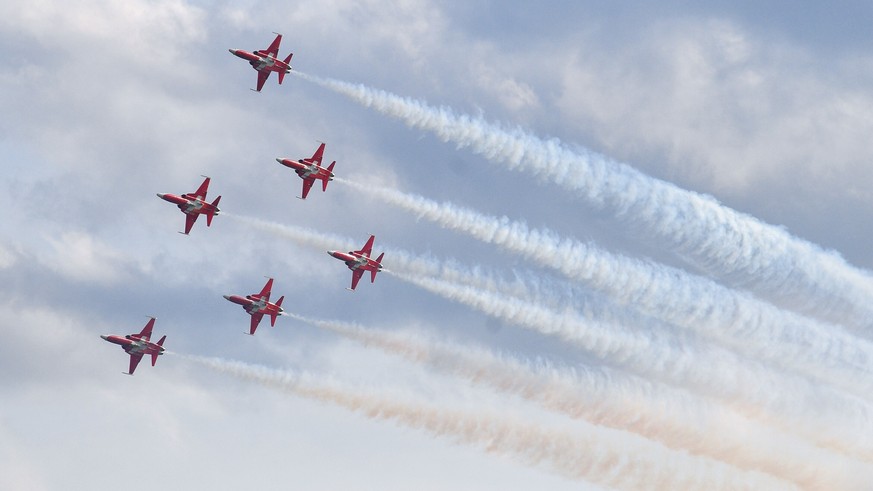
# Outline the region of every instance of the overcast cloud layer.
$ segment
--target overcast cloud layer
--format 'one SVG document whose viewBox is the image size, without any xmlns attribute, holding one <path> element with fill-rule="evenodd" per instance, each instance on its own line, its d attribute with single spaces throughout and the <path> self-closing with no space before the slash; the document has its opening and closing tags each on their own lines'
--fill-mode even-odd
<svg viewBox="0 0 873 491">
<path fill-rule="evenodd" d="M 838 9 L 811 2 L 713 2 L 690 8 L 686 2 L 589 2 L 401 1 L 203 2 L 176 0 L 10 2 L 0 3 L 0 280 L 0 489 L 414 489 L 418 490 L 637 489 L 643 481 L 659 489 L 863 489 L 873 481 L 873 401 L 863 390 L 871 376 L 863 356 L 873 327 L 854 316 L 851 326 L 792 291 L 762 292 L 755 277 L 721 275 L 690 260 L 683 252 L 542 177 L 510 170 L 429 130 L 411 127 L 311 81 L 313 77 L 360 84 L 548 140 L 556 137 L 569 152 L 592 152 L 721 203 L 842 257 L 859 278 L 870 277 L 873 135 L 873 6 L 845 1 Z M 615 264 L 650 265 L 668 276 L 627 297 L 629 273 L 589 258 L 579 262 L 601 281 L 597 289 L 544 260 L 522 245 L 495 247 L 515 238 L 505 230 L 466 235 L 444 215 L 441 223 L 339 180 L 299 201 L 301 180 L 274 159 L 310 157 L 321 140 L 341 179 L 378 186 L 549 233 L 555 253 L 570 254 L 586 244 L 609 253 Z M 150 314 L 170 353 L 126 378 L 127 355 L 97 336 L 139 332 Z M 284 34 L 279 57 L 294 51 L 293 67 L 310 77 L 271 77 L 261 93 L 252 92 L 257 74 L 227 48 L 266 49 L 275 31 Z M 294 314 L 245 337 L 250 318 L 221 295 L 256 293 L 266 276 L 275 277 L 274 292 Z M 220 195 L 222 212 L 208 229 L 202 218 L 186 238 L 183 214 L 154 194 L 193 192 L 205 174 L 211 176 L 210 198 Z M 372 232 L 389 271 L 349 292 L 350 271 L 324 250 L 358 248 Z M 378 339 L 318 327 L 319 319 L 374 332 Z M 723 334 L 707 336 L 676 320 L 703 318 Z M 755 338 L 755 349 L 745 349 L 744 327 L 781 339 Z M 723 387 L 701 385 L 698 373 L 717 370 Z M 703 281 L 712 293 L 700 307 Z"/>
</svg>

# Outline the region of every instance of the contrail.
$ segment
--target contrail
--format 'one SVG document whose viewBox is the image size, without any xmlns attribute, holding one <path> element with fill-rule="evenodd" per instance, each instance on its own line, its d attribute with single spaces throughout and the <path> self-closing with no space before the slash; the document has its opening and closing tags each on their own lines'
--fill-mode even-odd
<svg viewBox="0 0 873 491">
<path fill-rule="evenodd" d="M 461 271 L 448 272 L 448 268 L 435 259 L 416 257 L 404 251 L 386 249 L 386 257 L 391 269 L 384 272 L 448 299 L 460 302 L 493 317 L 548 335 L 555 335 L 573 343 L 609 364 L 671 385 L 688 388 L 731 405 L 743 414 L 799 435 L 823 446 L 873 462 L 873 447 L 866 429 L 873 427 L 869 404 L 854 397 L 824 387 L 812 386 L 807 380 L 776 373 L 756 361 L 738 357 L 734 353 L 702 345 L 682 332 L 670 337 L 670 326 L 657 324 L 633 331 L 621 324 L 607 324 L 581 317 L 575 310 L 555 311 L 501 294 L 422 276 L 421 272 L 458 278 L 470 275 Z M 326 249 L 342 244 L 353 248 L 351 240 L 298 227 L 273 223 L 249 217 L 234 217 L 242 222 L 301 244 Z"/>
<path fill-rule="evenodd" d="M 557 139 L 544 140 L 519 128 L 510 128 L 487 122 L 482 118 L 456 113 L 446 106 L 435 108 L 421 101 L 365 86 L 296 72 L 300 77 L 348 97 L 364 106 L 401 120 L 411 127 L 431 131 L 442 139 L 470 149 L 490 160 L 552 181 L 572 191 L 593 206 L 606 211 L 667 245 L 682 258 L 709 272 L 772 300 L 783 306 L 839 323 L 846 323 L 868 334 L 873 323 L 873 279 L 868 272 L 853 267 L 834 251 L 827 251 L 812 243 L 792 236 L 785 230 L 724 206 L 709 196 L 682 189 L 670 183 L 647 176 L 631 167 L 582 148 L 572 149 Z"/>
<path fill-rule="evenodd" d="M 871 469 L 824 451 L 805 442 L 772 430 L 724 408 L 705 403 L 682 391 L 654 385 L 642 379 L 604 368 L 575 367 L 572 372 L 543 364 L 533 365 L 481 349 L 426 340 L 420 335 L 404 335 L 343 322 L 314 319 L 290 313 L 293 318 L 390 353 L 399 354 L 412 361 L 429 365 L 479 384 L 535 402 L 548 409 L 601 426 L 630 431 L 674 449 L 684 449 L 696 455 L 707 456 L 746 469 L 760 471 L 797 484 L 805 489 L 859 489 L 873 479 Z"/>
<path fill-rule="evenodd" d="M 729 289 L 713 281 L 672 267 L 610 253 L 593 245 L 562 237 L 547 229 L 530 229 L 525 223 L 487 215 L 448 203 L 441 203 L 416 195 L 374 185 L 357 183 L 346 179 L 335 180 L 383 201 L 405 209 L 449 229 L 464 232 L 481 241 L 498 246 L 604 293 L 621 305 L 629 306 L 649 316 L 695 331 L 739 352 L 785 367 L 864 397 L 871 397 L 873 388 L 873 343 L 848 334 L 839 326 L 822 324 L 811 319 L 779 309 L 748 294 Z"/>
<path fill-rule="evenodd" d="M 571 311 L 559 313 L 519 300 L 431 278 L 412 276 L 392 270 L 393 276 L 451 300 L 465 304 L 488 315 L 543 334 L 556 336 L 573 343 L 610 365 L 647 378 L 690 390 L 729 405 L 744 415 L 799 435 L 819 445 L 873 461 L 873 450 L 868 429 L 873 421 L 869 404 L 850 395 L 812 384 L 805 379 L 775 372 L 757 362 L 716 347 L 701 345 L 691 338 L 680 336 L 666 336 L 658 329 L 642 329 L 631 331 L 623 326 L 600 324 L 593 320 L 581 318 Z"/>
<path fill-rule="evenodd" d="M 627 490 L 650 489 L 672 490 L 677 489 L 799 489 L 791 484 L 757 472 L 745 472 L 719 462 L 673 451 L 633 434 L 603 428 L 577 421 L 572 430 L 544 428 L 492 413 L 449 410 L 414 402 L 403 402 L 362 392 L 353 392 L 325 381 L 291 372 L 216 358 L 189 356 L 185 357 L 211 369 L 303 397 L 337 405 L 375 420 L 388 420 L 411 428 L 424 429 L 437 436 L 450 438 L 492 452 L 512 456 L 524 463 L 536 467 L 546 463 L 551 470 L 567 477 Z"/>
</svg>

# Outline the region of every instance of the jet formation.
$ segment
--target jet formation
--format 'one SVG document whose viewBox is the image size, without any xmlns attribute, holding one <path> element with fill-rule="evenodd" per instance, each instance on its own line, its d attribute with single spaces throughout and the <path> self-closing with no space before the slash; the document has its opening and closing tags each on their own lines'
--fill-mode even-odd
<svg viewBox="0 0 873 491">
<path fill-rule="evenodd" d="M 158 192 L 157 197 L 176 205 L 185 215 L 184 235 L 189 235 L 199 216 L 205 214 L 207 227 L 211 226 L 213 218 L 220 213 L 218 206 L 221 196 L 210 203 L 206 200 L 211 178 L 203 175 L 204 180 L 196 191 L 179 195 Z M 260 292 L 247 295 L 224 295 L 225 299 L 240 306 L 251 316 L 248 334 L 254 335 L 263 317 L 267 315 L 273 328 L 279 315 L 287 315 L 282 306 L 284 295 L 274 303 L 270 301 L 274 279 L 269 277 Z M 323 193 L 327 190 L 328 183 L 336 177 L 333 171 L 336 164 L 335 159 L 326 167 L 321 166 L 326 144 L 321 143 L 311 157 L 295 159 L 277 157 L 278 163 L 293 170 L 302 180 L 302 190 L 300 199 L 305 200 L 316 181 L 321 181 Z M 285 75 L 291 72 L 290 62 L 293 52 L 283 60 L 277 58 L 282 35 L 277 33 L 276 37 L 267 49 L 250 52 L 239 49 L 229 49 L 231 53 L 248 61 L 258 74 L 256 91 L 260 92 L 271 73 L 278 72 L 278 83 L 282 84 Z M 102 339 L 121 346 L 130 356 L 129 371 L 124 373 L 132 375 L 143 356 L 151 356 L 153 367 L 156 363 L 158 356 L 164 354 L 165 335 L 156 343 L 150 341 L 155 320 L 152 316 L 140 333 L 122 336 L 116 335 L 101 335 Z M 346 252 L 327 251 L 332 257 L 342 260 L 352 272 L 351 286 L 348 290 L 354 291 L 364 272 L 370 271 L 371 283 L 375 282 L 376 274 L 383 269 L 381 264 L 384 252 L 375 259 L 370 258 L 375 238 L 372 234 L 360 250 Z"/>
</svg>

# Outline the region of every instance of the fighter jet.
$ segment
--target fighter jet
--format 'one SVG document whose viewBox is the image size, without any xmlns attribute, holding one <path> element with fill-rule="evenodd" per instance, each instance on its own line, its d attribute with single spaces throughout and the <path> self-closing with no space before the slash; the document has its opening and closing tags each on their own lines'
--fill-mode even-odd
<svg viewBox="0 0 873 491">
<path fill-rule="evenodd" d="M 281 306 L 285 296 L 280 297 L 275 303 L 269 302 L 270 295 L 273 282 L 273 278 L 269 278 L 260 293 L 247 295 L 244 297 L 237 295 L 224 295 L 224 298 L 243 307 L 245 311 L 251 315 L 250 331 L 249 334 L 253 336 L 263 316 L 266 315 L 270 316 L 271 323 L 271 327 L 275 326 L 277 316 L 284 315 L 284 311 Z"/>
<path fill-rule="evenodd" d="M 256 91 L 260 92 L 271 72 L 278 72 L 278 83 L 282 84 L 285 74 L 292 72 L 289 63 L 294 53 L 290 53 L 283 61 L 277 58 L 282 35 L 277 33 L 277 37 L 266 50 L 258 50 L 251 52 L 240 49 L 229 49 L 229 52 L 240 58 L 247 60 L 250 64 L 258 73 L 257 87 Z"/>
<path fill-rule="evenodd" d="M 184 234 L 188 235 L 199 215 L 206 214 L 207 226 L 211 225 L 212 218 L 220 212 L 218 206 L 221 196 L 219 196 L 210 204 L 205 201 L 210 180 L 209 177 L 203 176 L 205 179 L 198 189 L 193 193 L 186 193 L 180 196 L 171 194 L 164 194 L 158 193 L 157 196 L 166 201 L 176 204 L 179 208 L 186 216 L 186 221 Z"/>
<path fill-rule="evenodd" d="M 345 263 L 352 272 L 352 278 L 350 290 L 354 290 L 365 270 L 371 272 L 371 283 L 374 283 L 376 275 L 382 268 L 381 262 L 384 256 L 384 252 L 378 256 L 375 260 L 370 258 L 374 239 L 372 234 L 361 250 L 353 251 L 346 253 L 338 251 L 327 251 L 328 254 L 345 262 Z"/>
<path fill-rule="evenodd" d="M 294 170 L 303 181 L 302 196 L 300 199 L 306 199 L 309 192 L 316 179 L 321 180 L 323 185 L 323 191 L 326 191 L 327 185 L 335 176 L 332 171 L 337 161 L 333 161 L 327 168 L 321 167 L 322 158 L 326 144 L 322 142 L 311 158 L 306 158 L 295 160 L 280 158 L 276 159 L 279 163 Z"/>
<path fill-rule="evenodd" d="M 112 335 L 100 335 L 102 339 L 115 344 L 121 345 L 125 352 L 130 355 L 129 372 L 125 373 L 132 376 L 143 355 L 150 355 L 152 360 L 152 367 L 156 364 L 158 356 L 163 354 L 165 350 L 163 344 L 167 335 L 162 336 L 157 343 L 150 342 L 150 339 L 155 320 L 152 316 L 139 334 L 132 334 L 124 336 Z"/>
</svg>

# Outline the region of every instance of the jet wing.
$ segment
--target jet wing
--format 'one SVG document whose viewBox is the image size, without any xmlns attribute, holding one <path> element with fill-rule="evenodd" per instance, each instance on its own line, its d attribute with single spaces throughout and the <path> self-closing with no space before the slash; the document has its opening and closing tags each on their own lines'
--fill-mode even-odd
<svg viewBox="0 0 873 491">
<path fill-rule="evenodd" d="M 210 182 L 210 178 L 206 177 L 202 184 L 197 189 L 194 194 L 199 198 L 205 200 L 207 195 L 208 187 Z"/>
<path fill-rule="evenodd" d="M 185 234 L 188 235 L 199 215 L 197 214 L 186 214 Z"/>
<path fill-rule="evenodd" d="M 155 322 L 155 318 L 150 318 L 150 319 L 142 330 L 139 335 L 140 339 L 147 341 L 149 341 L 152 333 Z"/>
<path fill-rule="evenodd" d="M 314 177 L 306 177 L 308 178 L 303 178 L 303 182 L 302 195 L 301 199 L 306 199 L 307 196 L 310 190 L 314 183 L 315 179 Z"/>
<path fill-rule="evenodd" d="M 321 143 L 320 145 L 312 157 L 311 160 L 315 162 L 320 166 L 323 158 L 323 155 L 325 147 L 325 143 Z"/>
<path fill-rule="evenodd" d="M 251 316 L 250 331 L 250 335 L 254 335 L 257 328 L 263 316 L 263 314 L 258 313 L 256 314 L 252 314 Z"/>
<path fill-rule="evenodd" d="M 261 91 L 261 90 L 268 78 L 270 74 L 270 71 L 260 71 L 259 69 L 258 74 L 257 87 L 256 91 Z"/>
<path fill-rule="evenodd" d="M 133 375 L 136 368 L 141 360 L 143 356 L 140 352 L 140 354 L 130 354 L 129 375 Z"/>
<path fill-rule="evenodd" d="M 269 301 L 271 293 L 271 289 L 273 284 L 273 278 L 269 278 L 265 285 L 260 292 L 259 297 L 260 298 L 266 301 Z"/>
<path fill-rule="evenodd" d="M 274 57 L 278 56 L 278 52 L 282 37 L 282 34 L 278 34 L 274 40 L 271 44 L 265 51 L 269 54 Z"/>
<path fill-rule="evenodd" d="M 354 290 L 356 287 L 363 274 L 364 270 L 362 269 L 356 269 L 352 271 L 352 275 L 351 290 Z"/>
<path fill-rule="evenodd" d="M 365 256 L 369 258 L 370 254 L 371 254 L 372 248 L 374 241 L 374 237 L 372 234 L 361 250 L 355 251 L 356 252 Z"/>
</svg>

